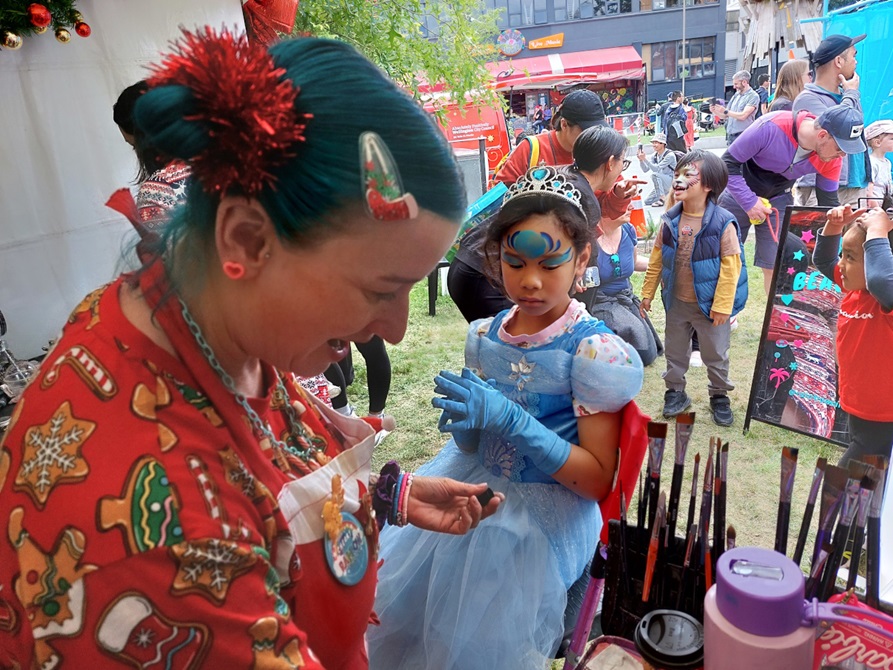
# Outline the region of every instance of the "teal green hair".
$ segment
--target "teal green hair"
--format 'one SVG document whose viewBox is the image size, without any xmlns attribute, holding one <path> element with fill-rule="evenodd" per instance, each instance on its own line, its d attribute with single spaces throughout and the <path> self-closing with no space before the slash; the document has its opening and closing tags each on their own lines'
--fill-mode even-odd
<svg viewBox="0 0 893 670">
<path fill-rule="evenodd" d="M 294 145 L 294 157 L 272 171 L 276 183 L 264 187 L 257 197 L 273 222 L 280 237 L 291 242 L 311 241 L 333 227 L 330 215 L 343 208 L 361 205 L 365 196 L 359 153 L 359 136 L 365 131 L 374 131 L 385 141 L 396 162 L 405 190 L 413 194 L 420 208 L 459 223 L 465 210 L 465 190 L 451 148 L 428 114 L 407 94 L 396 86 L 385 74 L 346 43 L 315 38 L 299 38 L 281 42 L 269 49 L 275 63 L 299 90 L 295 105 L 298 114 L 310 114 L 304 134 L 307 140 Z M 153 88 L 139 98 L 133 117 L 149 143 L 165 154 L 188 162 L 209 143 L 208 127 L 200 121 L 186 120 L 196 107 L 192 91 L 183 86 L 170 85 Z M 187 190 L 186 206 L 172 219 L 165 238 L 194 233 L 212 235 L 220 194 L 206 192 L 194 179 Z"/>
</svg>

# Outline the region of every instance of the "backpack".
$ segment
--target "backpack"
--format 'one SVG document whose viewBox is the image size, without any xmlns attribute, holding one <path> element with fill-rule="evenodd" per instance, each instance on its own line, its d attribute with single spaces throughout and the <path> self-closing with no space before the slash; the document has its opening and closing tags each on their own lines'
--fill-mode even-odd
<svg viewBox="0 0 893 670">
<path fill-rule="evenodd" d="M 531 148 L 530 158 L 528 168 L 538 165 L 539 161 L 539 141 L 536 136 L 525 136 L 523 139 L 529 143 Z M 492 189 L 495 183 L 495 177 L 499 172 L 517 148 L 522 145 L 519 143 L 514 149 L 503 157 L 495 167 L 493 173 L 494 177 L 490 181 L 489 185 Z"/>
</svg>

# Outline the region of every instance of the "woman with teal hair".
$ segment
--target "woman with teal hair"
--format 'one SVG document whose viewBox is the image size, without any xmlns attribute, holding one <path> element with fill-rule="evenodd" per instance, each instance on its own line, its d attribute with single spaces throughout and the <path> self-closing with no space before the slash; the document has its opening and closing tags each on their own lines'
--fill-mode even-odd
<svg viewBox="0 0 893 670">
<path fill-rule="evenodd" d="M 341 43 L 315 39 L 287 40 L 267 50 L 228 33 L 204 30 L 186 35 L 153 72 L 133 118 L 152 145 L 194 168 L 185 205 L 177 210 L 143 268 L 93 292 L 74 310 L 38 378 L 25 393 L 0 451 L 0 518 L 9 519 L 0 551 L 1 601 L 16 625 L 0 635 L 0 666 L 25 667 L 72 663 L 104 668 L 111 660 L 140 666 L 163 657 L 168 666 L 366 668 L 363 634 L 370 618 L 376 581 L 378 533 L 384 522 L 458 534 L 466 532 L 498 507 L 500 496 L 481 506 L 486 486 L 413 476 L 390 462 L 378 476 L 369 472 L 374 435 L 368 423 L 340 415 L 302 390 L 294 375 L 313 376 L 346 355 L 350 344 L 378 336 L 395 344 L 405 335 L 410 287 L 429 273 L 452 241 L 464 209 L 463 187 L 449 147 L 419 107 L 355 50 Z"/>
</svg>

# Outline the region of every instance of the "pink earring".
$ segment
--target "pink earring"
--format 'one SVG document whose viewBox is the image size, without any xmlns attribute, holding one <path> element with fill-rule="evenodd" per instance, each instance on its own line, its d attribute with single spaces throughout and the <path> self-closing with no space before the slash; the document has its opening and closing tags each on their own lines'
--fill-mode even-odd
<svg viewBox="0 0 893 670">
<path fill-rule="evenodd" d="M 245 273 L 245 269 L 243 265 L 237 262 L 231 261 L 225 261 L 223 264 L 223 270 L 227 277 L 234 280 L 241 279 Z"/>
</svg>

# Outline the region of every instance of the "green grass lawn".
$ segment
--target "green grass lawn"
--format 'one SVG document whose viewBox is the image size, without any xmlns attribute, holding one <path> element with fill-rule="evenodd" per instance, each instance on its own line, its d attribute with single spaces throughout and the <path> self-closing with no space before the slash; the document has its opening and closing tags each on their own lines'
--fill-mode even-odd
<svg viewBox="0 0 893 670">
<path fill-rule="evenodd" d="M 842 452 L 839 448 L 822 441 L 753 421 L 747 435 L 741 434 L 765 308 L 761 272 L 753 268 L 749 275 L 750 300 L 738 319 L 740 326 L 732 335 L 731 377 L 737 388 L 730 393 L 735 419 L 733 427 L 721 428 L 712 422 L 708 401 L 706 368 L 693 368 L 689 371 L 687 391 L 693 400 L 692 409 L 697 415 L 686 471 L 687 483 L 683 488 L 686 501 L 690 487 L 691 464 L 697 451 L 702 455 L 702 474 L 710 437 L 715 435 L 730 443 L 727 519 L 736 528 L 739 545 L 769 547 L 773 545 L 780 475 L 780 456 L 783 446 L 799 447 L 799 466 L 795 483 L 789 538 L 792 553 L 816 459 L 822 455 L 835 464 Z M 434 375 L 441 369 L 460 370 L 463 364 L 463 350 L 467 326 L 449 296 L 438 295 L 436 317 L 427 314 L 427 286 L 424 282 L 413 288 L 407 333 L 403 342 L 389 348 L 393 369 L 393 379 L 387 411 L 395 416 L 398 427 L 379 447 L 375 457 L 376 469 L 393 457 L 406 468 L 414 468 L 434 455 L 447 442 L 437 429 L 438 412 L 431 406 Z M 665 388 L 661 377 L 665 364 L 660 357 L 645 373 L 644 387 L 637 399 L 643 411 L 660 421 Z M 356 380 L 349 390 L 350 399 L 360 413 L 367 410 L 365 374 L 361 356 L 355 354 Z M 662 477 L 668 489 L 672 471 L 672 438 L 674 431 L 670 427 L 670 446 L 664 459 Z M 657 298 L 652 313 L 658 332 L 663 332 L 664 314 Z M 745 246 L 748 260 L 754 258 L 751 242 Z"/>
</svg>

